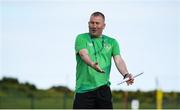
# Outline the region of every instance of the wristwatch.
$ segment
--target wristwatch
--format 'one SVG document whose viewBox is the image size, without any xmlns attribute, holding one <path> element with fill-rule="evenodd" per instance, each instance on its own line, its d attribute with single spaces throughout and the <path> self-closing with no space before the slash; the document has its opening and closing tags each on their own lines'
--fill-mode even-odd
<svg viewBox="0 0 180 110">
<path fill-rule="evenodd" d="M 125 74 L 123 79 L 124 79 L 130 74 L 128 73 Z"/>
</svg>

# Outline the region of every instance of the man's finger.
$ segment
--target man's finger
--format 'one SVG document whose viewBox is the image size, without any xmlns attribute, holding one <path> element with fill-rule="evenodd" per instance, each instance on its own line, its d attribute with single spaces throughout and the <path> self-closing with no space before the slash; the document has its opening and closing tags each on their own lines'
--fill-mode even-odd
<svg viewBox="0 0 180 110">
<path fill-rule="evenodd" d="M 101 70 L 101 73 L 105 73 L 105 71 L 103 70 Z"/>
<path fill-rule="evenodd" d="M 106 72 L 99 67 L 98 70 L 100 73 L 104 73 Z"/>
<path fill-rule="evenodd" d="M 126 81 L 128 86 L 133 84 L 134 83 L 134 79 L 128 79 L 130 80 Z"/>
</svg>

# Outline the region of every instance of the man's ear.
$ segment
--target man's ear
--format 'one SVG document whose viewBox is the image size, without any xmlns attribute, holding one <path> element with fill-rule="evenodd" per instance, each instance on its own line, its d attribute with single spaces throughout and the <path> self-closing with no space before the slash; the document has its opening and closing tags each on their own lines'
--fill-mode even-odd
<svg viewBox="0 0 180 110">
<path fill-rule="evenodd" d="M 103 30 L 106 26 L 106 24 L 104 23 Z"/>
</svg>

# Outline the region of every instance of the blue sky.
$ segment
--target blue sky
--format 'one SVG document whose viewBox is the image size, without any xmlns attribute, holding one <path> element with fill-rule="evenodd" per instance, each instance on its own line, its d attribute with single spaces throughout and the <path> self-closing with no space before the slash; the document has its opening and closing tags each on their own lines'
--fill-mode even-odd
<svg viewBox="0 0 180 110">
<path fill-rule="evenodd" d="M 123 0 L 118 1 L 114 0 L 99 1 L 83 0 L 74 1 L 70 0 L 66 1 L 64 0 L 59 1 L 41 0 L 37 1 L 33 0 L 14 0 L 16 1 L 9 0 L 5 1 L 1 1 L 0 26 L 1 39 L 0 52 L 0 78 L 7 76 L 18 78 L 22 82 L 29 82 L 36 85 L 39 88 L 48 88 L 54 85 L 65 85 L 74 90 L 75 82 L 75 67 L 76 65 L 74 47 L 74 41 L 77 34 L 87 32 L 88 28 L 87 22 L 88 22 L 90 14 L 95 11 L 100 11 L 104 13 L 106 17 L 106 27 L 103 33 L 110 36 L 118 40 L 121 48 L 121 54 L 127 64 L 129 70 L 133 75 L 145 71 L 142 76 L 137 78 L 132 86 L 126 86 L 126 84 L 120 85 L 116 84 L 122 80 L 122 76 L 118 72 L 114 64 L 112 65 L 111 74 L 111 88 L 117 90 L 121 89 L 126 90 L 154 90 L 156 87 L 155 79 L 158 78 L 160 88 L 166 91 L 180 91 L 180 87 L 176 85 L 180 83 L 180 27 L 180 2 L 177 0 L 134 0 L 136 1 L 128 0 L 129 1 Z"/>
</svg>

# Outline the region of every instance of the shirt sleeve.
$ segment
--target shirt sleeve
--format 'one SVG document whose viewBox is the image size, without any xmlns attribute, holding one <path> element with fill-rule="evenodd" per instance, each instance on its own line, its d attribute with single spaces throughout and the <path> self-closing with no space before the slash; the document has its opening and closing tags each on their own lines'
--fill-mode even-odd
<svg viewBox="0 0 180 110">
<path fill-rule="evenodd" d="M 120 55 L 120 48 L 118 42 L 114 39 L 113 43 L 112 54 L 113 56 Z"/>
<path fill-rule="evenodd" d="M 78 35 L 76 38 L 75 43 L 75 48 L 76 54 L 81 50 L 85 48 L 87 48 L 85 40 L 83 37 L 83 36 Z"/>
</svg>

